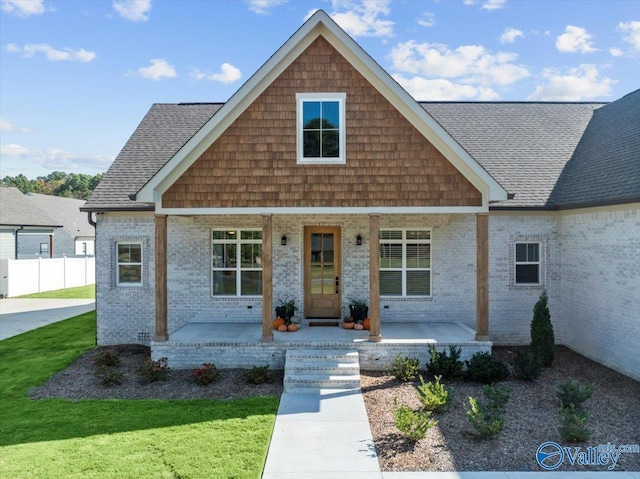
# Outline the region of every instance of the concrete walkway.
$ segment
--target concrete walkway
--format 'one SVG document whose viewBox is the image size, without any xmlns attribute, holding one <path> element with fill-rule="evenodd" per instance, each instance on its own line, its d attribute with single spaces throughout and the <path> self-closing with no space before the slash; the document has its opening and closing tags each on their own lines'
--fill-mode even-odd
<svg viewBox="0 0 640 479">
<path fill-rule="evenodd" d="M 8 299 L 0 299 L 0 340 L 8 338 L 40 327 L 91 311 L 95 309 L 95 299 L 28 299 L 10 298 Z"/>
<path fill-rule="evenodd" d="M 572 472 L 568 471 L 500 472 L 381 472 L 379 466 L 361 390 L 332 390 L 324 389 L 317 393 L 286 393 L 282 394 L 262 479 L 542 479 L 551 477 L 557 479 L 640 479 L 640 472 L 611 471 Z"/>
</svg>

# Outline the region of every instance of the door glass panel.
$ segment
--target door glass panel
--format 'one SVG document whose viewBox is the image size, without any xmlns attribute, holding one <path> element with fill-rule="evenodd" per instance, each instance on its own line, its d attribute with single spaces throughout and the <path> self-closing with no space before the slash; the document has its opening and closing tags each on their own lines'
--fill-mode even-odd
<svg viewBox="0 0 640 479">
<path fill-rule="evenodd" d="M 311 233 L 311 294 L 326 295 L 335 294 L 334 284 L 335 280 L 334 267 L 334 235 L 326 233 Z"/>
</svg>

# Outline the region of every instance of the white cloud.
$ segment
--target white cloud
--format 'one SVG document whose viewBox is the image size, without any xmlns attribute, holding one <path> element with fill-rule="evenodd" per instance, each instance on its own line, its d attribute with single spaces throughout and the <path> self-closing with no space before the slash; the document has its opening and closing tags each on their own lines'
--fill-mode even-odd
<svg viewBox="0 0 640 479">
<path fill-rule="evenodd" d="M 524 38 L 524 34 L 521 30 L 511 27 L 507 27 L 504 32 L 500 37 L 500 41 L 502 44 L 509 43 L 514 43 L 517 38 Z"/>
<path fill-rule="evenodd" d="M 137 73 L 141 77 L 146 79 L 157 80 L 164 78 L 173 78 L 177 76 L 177 73 L 174 67 L 168 63 L 165 59 L 151 59 L 151 65 L 147 67 L 142 67 L 138 68 Z"/>
<path fill-rule="evenodd" d="M 595 65 L 591 64 L 582 64 L 578 67 L 572 68 L 564 74 L 554 69 L 545 69 L 543 75 L 546 79 L 545 83 L 538 85 L 533 94 L 529 96 L 528 100 L 558 101 L 578 101 L 589 100 L 601 97 L 605 97 L 611 95 L 611 87 L 616 81 L 606 77 L 601 77 Z"/>
<path fill-rule="evenodd" d="M 238 80 L 243 76 L 240 70 L 234 66 L 228 63 L 225 63 L 221 65 L 220 73 L 209 74 L 203 72 L 198 69 L 194 69 L 189 75 L 191 79 L 199 81 L 205 79 L 216 81 L 226 84 L 232 83 Z"/>
<path fill-rule="evenodd" d="M 268 15 L 272 9 L 288 2 L 288 0 L 248 0 L 249 8 L 252 12 L 263 15 Z"/>
<path fill-rule="evenodd" d="M 393 78 L 418 101 L 444 101 L 467 100 L 495 100 L 500 97 L 494 90 L 488 87 L 475 86 L 458 83 L 445 79 L 426 79 L 419 76 L 408 78 L 400 74 L 394 74 Z"/>
<path fill-rule="evenodd" d="M 55 48 L 47 44 L 27 44 L 22 47 L 15 44 L 6 44 L 6 51 L 13 53 L 18 53 L 27 58 L 32 58 L 38 53 L 43 53 L 49 61 L 65 61 L 90 62 L 94 60 L 97 56 L 95 52 L 88 51 L 84 49 L 74 50 L 70 48 L 65 48 L 61 50 Z"/>
<path fill-rule="evenodd" d="M 422 26 L 427 27 L 432 27 L 435 23 L 435 16 L 432 12 L 424 11 L 416 20 L 417 23 Z"/>
<path fill-rule="evenodd" d="M 0 119 L 0 131 L 6 131 L 4 132 L 14 131 L 18 131 L 23 132 L 30 131 L 26 128 L 21 128 L 16 126 L 11 122 L 5 119 L 1 118 Z"/>
<path fill-rule="evenodd" d="M 112 4 L 113 7 L 120 16 L 128 20 L 136 22 L 147 21 L 152 7 L 151 0 L 114 0 Z"/>
<path fill-rule="evenodd" d="M 597 51 L 593 46 L 592 37 L 585 28 L 569 25 L 565 27 L 565 32 L 556 38 L 556 48 L 563 53 L 574 53 L 572 52 L 589 53 Z"/>
<path fill-rule="evenodd" d="M 609 49 L 610 54 L 614 57 L 618 57 L 622 56 L 624 52 L 620 49 L 615 47 L 613 47 Z"/>
<path fill-rule="evenodd" d="M 45 12 L 44 0 L 2 0 L 0 6 L 1 9 L 7 13 L 22 17 L 27 17 L 33 15 L 39 15 Z"/>
<path fill-rule="evenodd" d="M 380 18 L 390 14 L 389 4 L 391 0 L 332 0 L 333 10 L 331 16 L 337 24 L 354 37 L 388 37 L 393 36 L 393 30 L 394 22 Z"/>
<path fill-rule="evenodd" d="M 514 63 L 517 58 L 517 54 L 511 53 L 499 52 L 495 54 L 478 45 L 464 45 L 452 50 L 445 45 L 440 44 L 420 43 L 413 41 L 397 44 L 391 51 L 392 68 L 396 71 L 420 75 L 433 78 L 456 78 L 460 84 L 471 85 L 476 84 L 485 87 L 496 85 L 506 85 L 514 83 L 530 75 L 529 70 L 525 67 Z"/>
<path fill-rule="evenodd" d="M 54 148 L 48 148 L 43 150 L 31 149 L 16 144 L 0 145 L 0 154 L 3 158 L 3 170 L 16 169 L 15 167 L 21 167 L 24 169 L 25 164 L 34 165 L 38 165 L 49 171 L 93 171 L 96 173 L 105 171 L 112 162 L 114 158 L 110 156 L 70 152 Z"/>
<path fill-rule="evenodd" d="M 640 21 L 633 21 L 625 23 L 621 21 L 617 27 L 621 32 L 629 33 L 623 39 L 630 44 L 635 51 L 640 52 Z"/>
<path fill-rule="evenodd" d="M 487 0 L 482 3 L 482 9 L 489 10 L 494 10 L 503 8 L 507 0 Z M 478 0 L 463 0 L 464 5 L 468 5 L 469 6 L 478 4 Z"/>
</svg>

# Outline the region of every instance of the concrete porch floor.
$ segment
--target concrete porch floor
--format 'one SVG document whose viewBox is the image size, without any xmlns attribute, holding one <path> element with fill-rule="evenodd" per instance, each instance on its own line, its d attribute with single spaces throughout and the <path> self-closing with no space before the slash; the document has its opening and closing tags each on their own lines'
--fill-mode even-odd
<svg viewBox="0 0 640 479">
<path fill-rule="evenodd" d="M 413 344 L 464 343 L 475 341 L 475 331 L 463 324 L 450 322 L 432 323 L 385 323 L 381 324 L 382 343 L 395 344 L 409 343 Z M 230 343 L 260 343 L 262 331 L 260 323 L 247 324 L 200 322 L 194 322 L 182 326 L 169 335 L 169 341 L 173 342 L 201 344 Z M 346 330 L 341 327 L 321 326 L 309 326 L 307 322 L 302 322 L 298 331 L 294 332 L 283 332 L 273 331 L 274 343 L 343 343 L 350 344 L 368 342 L 369 332 L 365 331 Z"/>
</svg>

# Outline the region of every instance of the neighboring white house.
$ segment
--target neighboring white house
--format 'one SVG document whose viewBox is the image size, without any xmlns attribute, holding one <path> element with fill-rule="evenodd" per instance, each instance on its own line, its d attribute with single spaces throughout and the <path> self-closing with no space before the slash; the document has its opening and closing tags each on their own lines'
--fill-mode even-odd
<svg viewBox="0 0 640 479">
<path fill-rule="evenodd" d="M 82 210 L 97 213 L 97 307 L 99 344 L 129 343 L 160 344 L 171 341 L 171 333 L 190 322 L 262 323 L 264 343 L 273 339 L 270 326 L 275 298 L 292 297 L 300 306 L 303 319 L 340 317 L 350 296 L 369 301 L 372 343 L 385 338 L 385 324 L 396 322 L 461 322 L 476 330 L 476 338 L 500 344 L 528 344 L 532 309 L 541 292 L 547 289 L 557 342 L 639 380 L 640 375 L 640 89 L 612 103 L 578 102 L 416 102 L 324 12 L 318 11 L 224 104 L 153 104 Z M 190 353 L 197 357 L 200 346 L 194 343 Z"/>
</svg>

